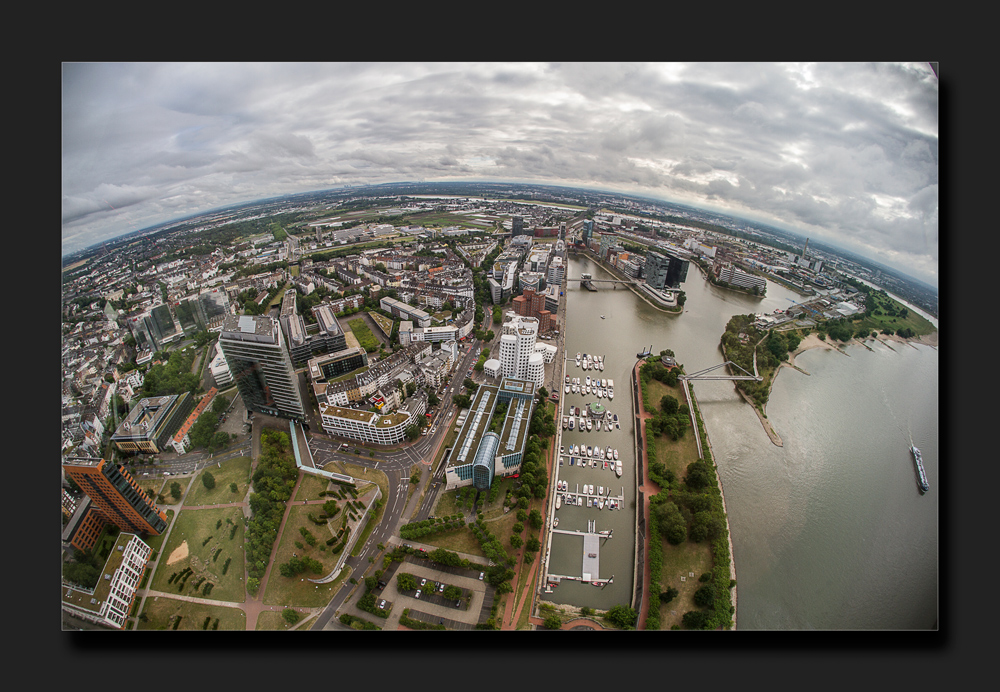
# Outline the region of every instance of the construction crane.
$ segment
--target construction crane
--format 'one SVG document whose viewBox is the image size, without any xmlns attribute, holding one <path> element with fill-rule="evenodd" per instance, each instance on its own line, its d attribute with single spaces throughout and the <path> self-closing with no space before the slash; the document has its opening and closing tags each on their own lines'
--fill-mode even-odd
<svg viewBox="0 0 1000 692">
<path fill-rule="evenodd" d="M 788 298 L 788 299 L 792 304 L 797 305 L 806 309 L 814 313 L 818 316 L 822 316 L 819 311 L 807 305 L 798 302 Z"/>
</svg>

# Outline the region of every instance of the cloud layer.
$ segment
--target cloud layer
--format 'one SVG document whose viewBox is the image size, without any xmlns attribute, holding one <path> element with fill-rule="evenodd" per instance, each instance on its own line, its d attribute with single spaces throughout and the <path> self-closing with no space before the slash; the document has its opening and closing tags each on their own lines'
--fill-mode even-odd
<svg viewBox="0 0 1000 692">
<path fill-rule="evenodd" d="M 117 235 L 226 204 L 341 185 L 414 180 L 504 180 L 599 187 L 717 209 L 787 227 L 858 252 L 936 285 L 938 261 L 938 84 L 929 66 L 884 64 L 618 64 L 386 64 L 65 64 L 63 78 L 63 254 Z"/>
</svg>

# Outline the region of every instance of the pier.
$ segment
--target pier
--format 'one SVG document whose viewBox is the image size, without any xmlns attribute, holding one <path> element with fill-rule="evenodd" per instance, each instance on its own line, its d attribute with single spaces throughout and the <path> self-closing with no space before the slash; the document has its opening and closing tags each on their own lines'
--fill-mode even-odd
<svg viewBox="0 0 1000 692">
<path fill-rule="evenodd" d="M 545 593 L 552 593 L 552 588 L 564 580 L 595 583 L 601 587 L 613 582 L 614 575 L 606 579 L 599 578 L 600 553 L 601 539 L 612 539 L 612 531 L 600 532 L 596 531 L 596 520 L 588 520 L 588 531 L 575 530 L 551 529 L 551 533 L 559 533 L 583 537 L 583 545 L 581 571 L 581 576 L 546 574 Z"/>
</svg>

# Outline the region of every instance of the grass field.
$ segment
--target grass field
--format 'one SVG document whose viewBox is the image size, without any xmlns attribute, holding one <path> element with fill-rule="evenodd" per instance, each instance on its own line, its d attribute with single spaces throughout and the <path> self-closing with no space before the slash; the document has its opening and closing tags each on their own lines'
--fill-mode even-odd
<svg viewBox="0 0 1000 692">
<path fill-rule="evenodd" d="M 284 618 L 282 612 L 278 611 L 261 611 L 258 616 L 256 626 L 256 631 L 285 631 L 290 630 L 294 627 L 298 627 L 297 631 L 308 631 L 308 625 L 304 625 L 304 621 L 312 616 L 310 614 L 299 612 L 300 620 L 295 624 L 289 624 Z"/>
<path fill-rule="evenodd" d="M 676 547 L 661 538 L 663 556 L 659 587 L 659 592 L 663 593 L 671 586 L 679 590 L 679 594 L 669 603 L 660 605 L 660 630 L 668 630 L 675 624 L 680 626 L 684 612 L 700 609 L 693 602 L 693 594 L 702 585 L 698 580 L 701 574 L 711 571 L 713 564 L 711 542 L 694 543 L 687 540 Z M 694 432 L 689 425 L 680 440 L 674 441 L 664 434 L 655 438 L 656 460 L 662 462 L 668 470 L 672 470 L 680 481 L 687 475 L 687 466 L 698 459 L 697 446 Z M 681 403 L 686 403 L 683 390 L 680 385 L 672 387 L 651 378 L 647 386 L 649 405 L 659 410 L 659 402 L 664 395 L 671 395 Z"/>
<path fill-rule="evenodd" d="M 220 466 L 211 466 L 201 471 L 195 479 L 191 489 L 185 499 L 185 507 L 232 503 L 241 501 L 244 497 L 248 488 L 251 464 L 250 457 L 239 457 L 222 462 Z M 215 487 L 210 490 L 204 486 L 203 477 L 206 472 L 211 473 L 215 480 Z M 232 492 L 229 485 L 234 482 L 237 484 L 237 492 Z"/>
<path fill-rule="evenodd" d="M 660 604 L 660 630 L 668 630 L 674 625 L 681 625 L 681 620 L 685 612 L 700 609 L 693 601 L 694 592 L 702 585 L 698 580 L 701 574 L 711 571 L 713 564 L 710 545 L 707 541 L 700 544 L 686 541 L 676 546 L 671 545 L 662 539 L 663 553 L 660 586 L 661 593 L 672 587 L 677 588 L 680 594 L 667 604 Z"/>
<path fill-rule="evenodd" d="M 359 346 L 363 348 L 369 353 L 377 351 L 381 342 L 374 336 L 365 322 L 362 318 L 357 318 L 347 322 L 349 328 L 358 342 Z"/>
<path fill-rule="evenodd" d="M 244 528 L 242 511 L 236 507 L 202 509 L 186 509 L 179 514 L 170 533 L 170 538 L 159 557 L 151 588 L 158 591 L 211 598 L 215 600 L 237 602 L 245 602 L 244 565 Z M 177 579 L 170 583 L 171 574 L 179 574 L 186 568 L 193 571 L 179 592 Z M 214 585 L 208 596 L 204 596 L 204 587 L 208 582 Z M 171 557 L 181 555 L 186 549 L 187 555 L 170 563 Z M 206 580 L 196 589 L 195 585 L 203 576 Z"/>
<path fill-rule="evenodd" d="M 160 492 L 165 500 L 160 504 L 173 505 L 179 504 L 179 500 L 173 498 L 171 492 L 172 482 L 178 483 L 181 489 L 181 497 L 183 498 L 184 494 L 192 479 L 171 476 L 164 479 L 163 487 Z"/>
<path fill-rule="evenodd" d="M 282 605 L 316 607 L 327 604 L 338 589 L 338 584 L 312 584 L 308 579 L 322 577 L 330 573 L 336 564 L 339 555 L 334 555 L 325 542 L 333 536 L 341 525 L 341 518 L 346 510 L 343 499 L 337 502 L 342 505 L 341 511 L 325 525 L 316 525 L 307 517 L 310 513 L 318 519 L 323 512 L 319 505 L 292 505 L 289 511 L 270 573 L 262 601 L 268 605 Z M 316 560 L 324 566 L 320 574 L 308 572 L 292 577 L 285 577 L 280 572 L 279 567 L 290 560 L 295 555 L 306 556 Z M 316 546 L 308 546 L 299 528 L 304 528 L 316 538 Z M 303 547 L 295 546 L 296 542 L 302 543 Z"/>
<path fill-rule="evenodd" d="M 237 608 L 199 604 L 165 597 L 152 597 L 146 599 L 143 615 L 147 618 L 145 622 L 140 619 L 138 629 L 143 630 L 172 630 L 175 616 L 180 616 L 181 620 L 177 627 L 178 630 L 203 630 L 205 619 L 209 617 L 209 631 L 218 619 L 217 630 L 242 631 L 246 629 L 246 617 L 244 612 Z"/>
</svg>

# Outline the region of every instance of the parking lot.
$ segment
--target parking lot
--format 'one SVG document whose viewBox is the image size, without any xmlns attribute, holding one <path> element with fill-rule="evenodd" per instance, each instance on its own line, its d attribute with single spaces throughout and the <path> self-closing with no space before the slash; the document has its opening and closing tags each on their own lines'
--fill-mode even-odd
<svg viewBox="0 0 1000 692">
<path fill-rule="evenodd" d="M 390 569 L 382 578 L 387 585 L 376 592 L 376 603 L 384 599 L 391 611 L 388 617 L 384 620 L 356 608 L 354 604 L 363 593 L 363 588 L 359 588 L 350 606 L 345 606 L 345 611 L 379 625 L 385 630 L 397 630 L 403 610 L 408 608 L 410 618 L 434 624 L 444 624 L 448 629 L 471 630 L 483 619 L 484 604 L 487 612 L 492 604 L 494 588 L 478 578 L 479 572 L 486 568 L 477 566 L 474 570 L 440 565 L 423 559 L 408 557 L 401 563 L 394 562 Z M 396 574 L 400 572 L 407 572 L 416 576 L 418 583 L 422 579 L 460 587 L 471 592 L 471 596 L 463 599 L 461 608 L 456 608 L 454 600 L 446 599 L 439 591 L 432 595 L 422 594 L 417 598 L 414 591 L 398 592 Z"/>
</svg>

